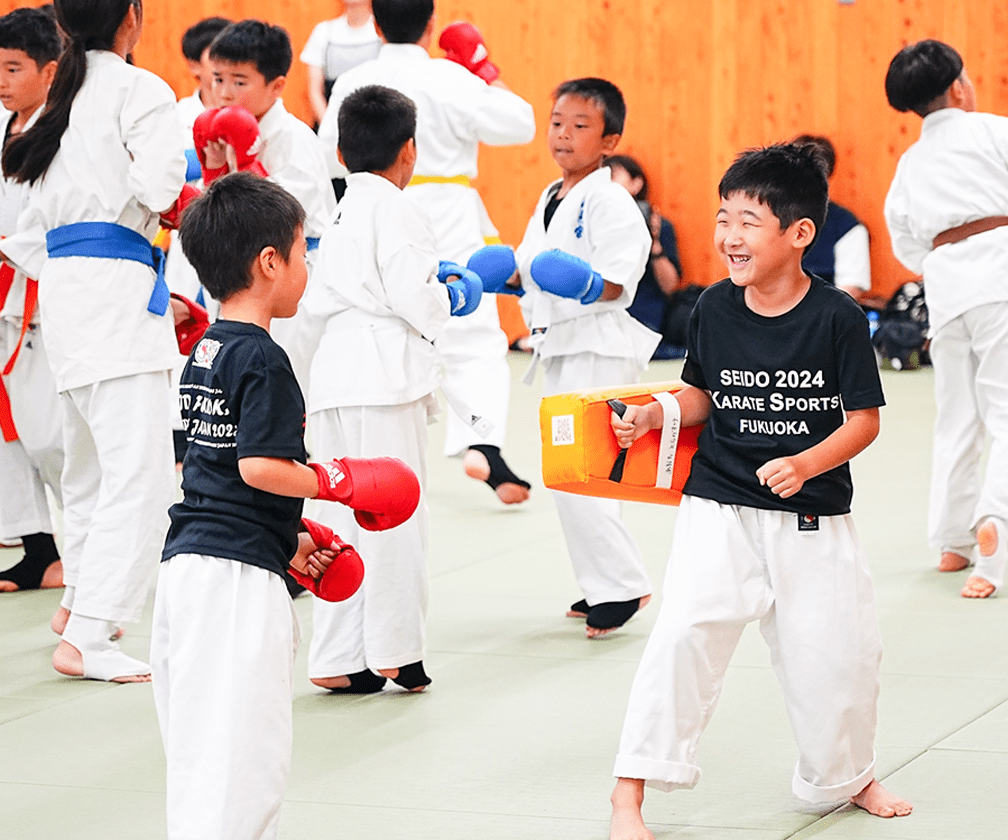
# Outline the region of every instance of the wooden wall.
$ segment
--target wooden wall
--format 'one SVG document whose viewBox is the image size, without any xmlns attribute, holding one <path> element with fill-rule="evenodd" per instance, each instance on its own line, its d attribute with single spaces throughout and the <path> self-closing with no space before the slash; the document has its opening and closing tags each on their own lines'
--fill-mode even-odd
<svg viewBox="0 0 1008 840">
<path fill-rule="evenodd" d="M 839 149 L 833 196 L 865 221 L 871 233 L 875 293 L 886 296 L 910 275 L 891 256 L 882 213 L 884 197 L 899 155 L 918 135 L 920 119 L 891 112 L 884 98 L 883 77 L 890 58 L 905 43 L 929 36 L 949 41 L 961 51 L 976 86 L 980 109 L 1008 114 L 1008 5 L 998 0 L 628 0 L 436 0 L 440 23 L 469 18 L 481 28 L 506 83 L 535 106 L 539 133 L 528 147 L 483 150 L 478 185 L 505 241 L 517 244 L 541 188 L 557 174 L 544 142 L 552 88 L 565 78 L 600 74 L 622 87 L 630 109 L 621 151 L 640 157 L 650 175 L 655 203 L 677 226 L 687 278 L 705 284 L 724 276 L 711 245 L 718 179 L 737 151 L 809 131 L 830 135 Z M 333 0 L 145 0 L 145 34 L 137 53 L 137 62 L 166 78 L 181 95 L 192 90 L 178 44 L 183 29 L 203 16 L 260 17 L 287 27 L 298 54 L 315 21 L 335 15 L 341 5 Z M 285 98 L 290 110 L 307 115 L 303 68 L 296 59 Z M 2 11 L 36 2 L 0 0 Z"/>
</svg>

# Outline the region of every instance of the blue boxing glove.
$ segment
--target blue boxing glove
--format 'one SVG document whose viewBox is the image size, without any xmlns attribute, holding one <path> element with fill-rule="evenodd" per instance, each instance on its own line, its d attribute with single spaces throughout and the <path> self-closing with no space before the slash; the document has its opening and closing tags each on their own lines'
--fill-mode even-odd
<svg viewBox="0 0 1008 840">
<path fill-rule="evenodd" d="M 483 290 L 482 282 L 476 273 L 453 262 L 441 261 L 439 265 L 438 276 L 439 281 L 445 284 L 450 298 L 450 315 L 455 316 L 463 316 L 468 315 L 475 311 L 479 304 Z M 449 280 L 450 276 L 457 279 Z"/>
<path fill-rule="evenodd" d="M 476 273 L 482 281 L 484 292 L 515 295 L 519 297 L 524 294 L 524 290 L 519 286 L 512 286 L 506 282 L 518 271 L 514 251 L 508 246 L 499 244 L 486 246 L 475 251 L 467 263 L 467 268 Z"/>
<path fill-rule="evenodd" d="M 530 269 L 532 278 L 542 290 L 562 297 L 579 300 L 583 305 L 592 303 L 600 298 L 604 289 L 604 281 L 601 275 L 593 270 L 590 264 L 582 259 L 559 249 L 553 249 L 539 254 L 533 259 Z"/>
<path fill-rule="evenodd" d="M 185 178 L 187 182 L 198 181 L 202 176 L 201 166 L 198 154 L 195 148 L 185 149 L 185 153 L 187 164 L 187 168 Z"/>
</svg>

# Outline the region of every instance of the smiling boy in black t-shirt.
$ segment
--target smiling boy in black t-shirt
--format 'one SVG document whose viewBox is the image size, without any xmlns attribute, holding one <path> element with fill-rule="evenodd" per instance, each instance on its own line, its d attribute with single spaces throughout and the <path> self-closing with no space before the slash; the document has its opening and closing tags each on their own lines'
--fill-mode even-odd
<svg viewBox="0 0 1008 840">
<path fill-rule="evenodd" d="M 881 646 L 868 566 L 849 513 L 853 489 L 847 462 L 877 437 L 883 395 L 864 314 L 846 294 L 803 272 L 800 261 L 824 222 L 828 192 L 825 171 L 811 146 L 781 145 L 741 153 L 721 181 L 714 244 L 730 275 L 703 293 L 691 315 L 683 390 L 675 393 L 684 426 L 706 422 L 684 491 L 665 580 L 663 603 L 633 684 L 616 763 L 611 839 L 653 840 L 640 815 L 645 784 L 664 790 L 694 787 L 701 772 L 695 761 L 698 741 L 717 700 L 730 657 L 746 624 L 758 619 L 783 691 L 800 755 L 793 777 L 793 792 L 806 801 L 824 803 L 846 799 L 878 816 L 907 815 L 912 805 L 886 791 L 874 778 L 874 744 Z M 663 405 L 656 401 L 611 418 L 622 447 L 665 422 Z"/>
<path fill-rule="evenodd" d="M 179 242 L 209 293 L 221 302 L 220 316 L 193 349 L 180 380 L 180 407 L 190 446 L 183 464 L 183 501 L 173 506 L 157 585 L 151 643 L 152 684 L 167 758 L 168 837 L 274 837 L 290 765 L 292 738 L 292 676 L 299 629 L 283 577 L 289 563 L 305 586 L 327 600 L 343 600 L 358 590 L 364 575 L 360 557 L 327 528 L 300 518 L 305 497 L 347 503 L 363 527 L 378 530 L 398 525 L 412 514 L 420 497 L 416 475 L 395 458 L 306 464 L 304 401 L 286 353 L 268 335 L 272 319 L 293 316 L 306 284 L 304 213 L 298 201 L 280 187 L 246 172 L 220 178 L 184 212 Z"/>
</svg>

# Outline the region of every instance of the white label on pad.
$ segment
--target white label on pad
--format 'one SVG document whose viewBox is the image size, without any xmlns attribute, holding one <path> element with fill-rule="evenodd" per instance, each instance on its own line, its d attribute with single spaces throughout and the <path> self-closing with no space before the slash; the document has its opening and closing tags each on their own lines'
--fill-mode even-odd
<svg viewBox="0 0 1008 840">
<path fill-rule="evenodd" d="M 552 442 L 554 446 L 571 445 L 575 444 L 574 425 L 574 416 L 570 414 L 568 415 L 560 415 L 552 417 Z"/>
<path fill-rule="evenodd" d="M 669 392 L 652 394 L 653 398 L 662 404 L 664 416 L 658 458 L 655 487 L 665 489 L 671 489 L 679 433 L 681 425 L 681 412 L 679 404 L 675 397 Z"/>
</svg>

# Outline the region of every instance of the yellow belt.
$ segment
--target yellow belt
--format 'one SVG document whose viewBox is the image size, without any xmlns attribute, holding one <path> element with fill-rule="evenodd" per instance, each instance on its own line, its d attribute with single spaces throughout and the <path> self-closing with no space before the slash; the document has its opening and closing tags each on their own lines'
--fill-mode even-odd
<svg viewBox="0 0 1008 840">
<path fill-rule="evenodd" d="M 455 184 L 467 187 L 471 187 L 471 181 L 470 177 L 465 175 L 449 176 L 434 176 L 414 175 L 409 182 L 407 186 L 413 186 L 427 184 Z"/>
</svg>

